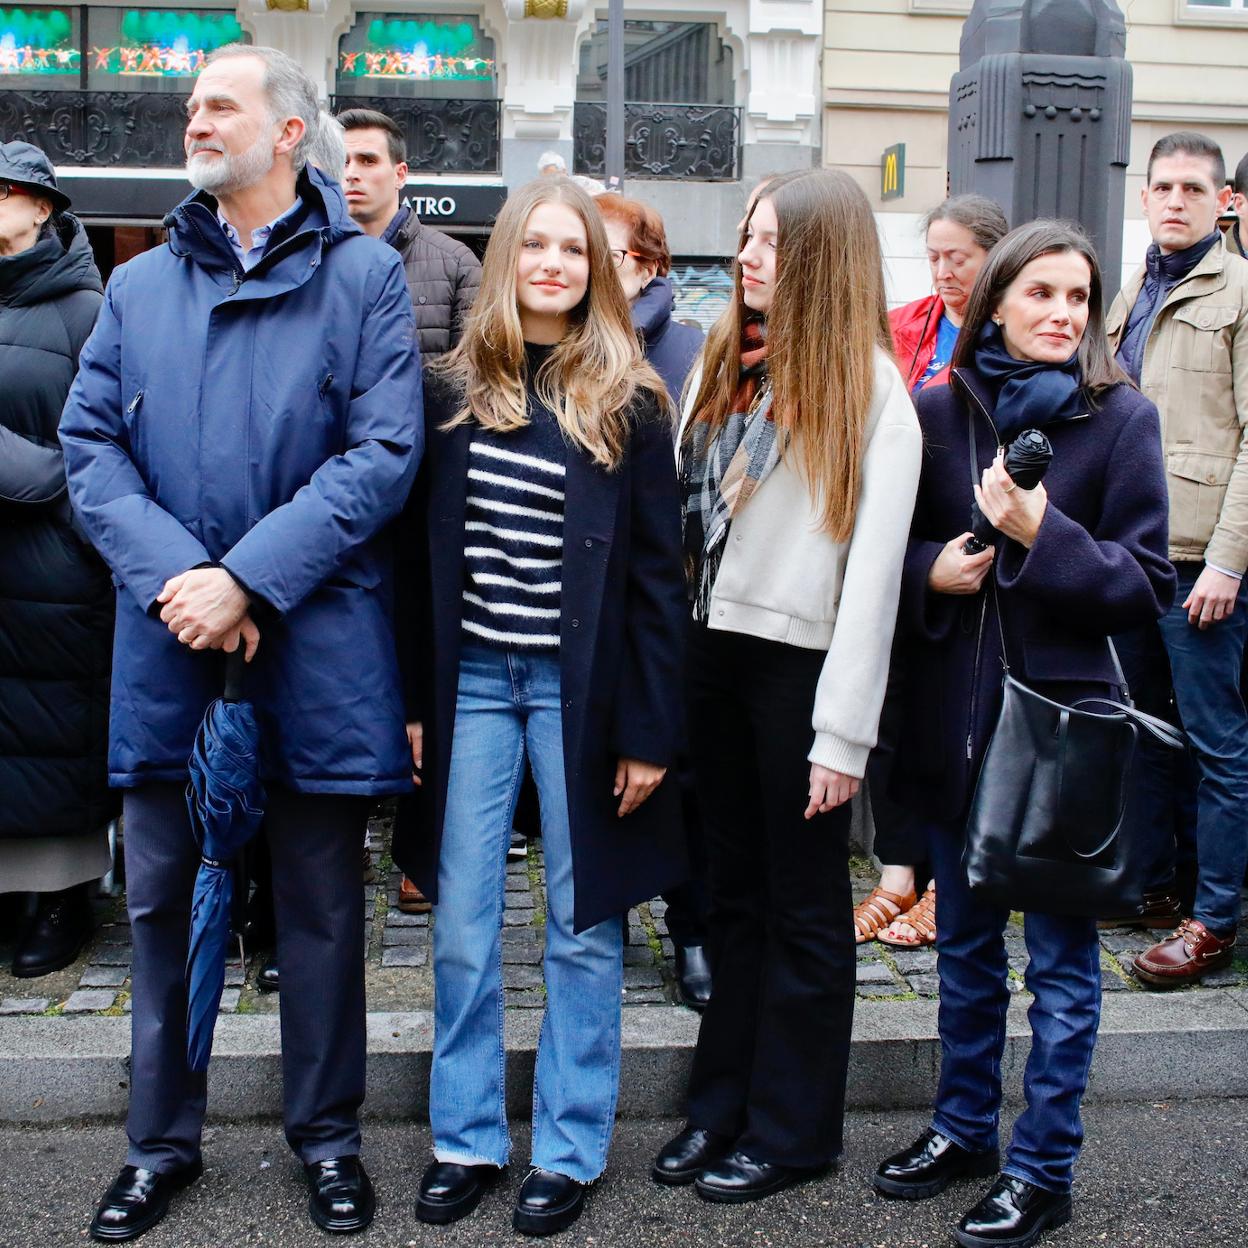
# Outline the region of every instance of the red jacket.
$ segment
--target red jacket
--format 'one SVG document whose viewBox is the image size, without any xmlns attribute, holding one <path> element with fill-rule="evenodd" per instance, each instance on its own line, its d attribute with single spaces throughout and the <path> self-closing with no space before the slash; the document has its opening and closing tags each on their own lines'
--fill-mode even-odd
<svg viewBox="0 0 1248 1248">
<path fill-rule="evenodd" d="M 930 295 L 889 312 L 889 319 L 897 365 L 906 381 L 907 390 L 912 392 L 924 374 L 934 354 L 940 322 L 945 310 L 943 302 L 938 295 Z M 949 380 L 947 368 L 928 381 L 944 384 Z"/>
</svg>

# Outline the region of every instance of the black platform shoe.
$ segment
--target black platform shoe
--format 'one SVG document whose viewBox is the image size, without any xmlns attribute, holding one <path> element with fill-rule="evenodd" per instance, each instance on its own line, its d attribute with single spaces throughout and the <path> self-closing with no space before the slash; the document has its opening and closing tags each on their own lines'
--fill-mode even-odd
<svg viewBox="0 0 1248 1248">
<path fill-rule="evenodd" d="M 373 1186 L 357 1155 L 349 1155 L 305 1164 L 304 1168 L 311 1191 L 309 1202 L 309 1214 L 312 1221 L 323 1230 L 334 1233 L 350 1233 L 364 1230 L 372 1223 L 375 1212 L 375 1196 Z"/>
<path fill-rule="evenodd" d="M 686 1006 L 700 1012 L 709 1004 L 712 990 L 712 979 L 710 966 L 703 946 L 677 946 L 675 950 L 675 971 L 681 999 Z"/>
<path fill-rule="evenodd" d="M 577 1220 L 583 1211 L 588 1184 L 558 1173 L 534 1167 L 527 1175 L 521 1187 L 513 1216 L 513 1226 L 516 1231 L 529 1236 L 545 1236 L 565 1230 Z"/>
<path fill-rule="evenodd" d="M 723 1159 L 732 1150 L 732 1138 L 689 1125 L 661 1149 L 652 1168 L 652 1178 L 661 1184 L 677 1186 L 692 1183 L 705 1168 Z"/>
<path fill-rule="evenodd" d="M 765 1198 L 797 1184 L 818 1178 L 827 1173 L 831 1166 L 805 1167 L 793 1167 L 759 1161 L 738 1150 L 703 1170 L 695 1179 L 695 1191 L 705 1200 L 716 1203 L 744 1203 Z"/>
<path fill-rule="evenodd" d="M 92 1239 L 102 1242 L 122 1242 L 136 1238 L 155 1225 L 165 1216 L 173 1195 L 198 1179 L 202 1173 L 202 1162 L 197 1161 L 184 1167 L 166 1172 L 157 1172 L 129 1165 L 125 1165 L 98 1205 L 89 1228 Z"/>
<path fill-rule="evenodd" d="M 1038 1242 L 1047 1230 L 1062 1226 L 1071 1219 L 1072 1203 L 1070 1193 L 1053 1193 L 1011 1175 L 1000 1175 L 988 1192 L 959 1222 L 953 1233 L 955 1241 L 964 1248 L 1030 1248 Z"/>
<path fill-rule="evenodd" d="M 503 1168 L 488 1164 L 468 1165 L 435 1161 L 427 1167 L 422 1178 L 415 1208 L 417 1218 L 423 1222 L 440 1225 L 452 1223 L 468 1215 L 476 1208 L 487 1189 L 499 1180 L 504 1172 Z"/>
<path fill-rule="evenodd" d="M 85 885 L 78 885 L 64 890 L 39 894 L 36 912 L 15 951 L 12 968 L 13 975 L 18 978 L 36 978 L 64 969 L 77 959 L 94 931 L 94 920 Z"/>
<path fill-rule="evenodd" d="M 256 975 L 256 986 L 259 991 L 267 993 L 280 991 L 280 971 L 275 950 L 265 959 Z"/>
<path fill-rule="evenodd" d="M 891 1156 L 881 1163 L 874 1180 L 875 1189 L 884 1196 L 897 1199 L 918 1200 L 936 1196 L 952 1182 L 995 1175 L 999 1168 L 999 1153 L 995 1150 L 979 1153 L 970 1152 L 933 1128 L 927 1128 L 910 1147 Z"/>
</svg>

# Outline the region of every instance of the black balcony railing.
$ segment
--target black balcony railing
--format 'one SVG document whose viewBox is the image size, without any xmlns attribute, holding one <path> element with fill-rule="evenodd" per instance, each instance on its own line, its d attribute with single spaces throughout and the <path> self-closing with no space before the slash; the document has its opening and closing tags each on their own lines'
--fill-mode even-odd
<svg viewBox="0 0 1248 1248">
<path fill-rule="evenodd" d="M 734 106 L 632 102 L 625 105 L 625 173 L 637 177 L 704 180 L 736 180 L 740 175 L 740 109 Z M 575 172 L 600 177 L 605 173 L 606 104 L 595 102 L 576 102 L 574 109 L 573 159 Z"/>
<path fill-rule="evenodd" d="M 0 90 L 0 134 L 7 140 L 22 138 L 41 148 L 57 166 L 100 166 L 177 167 L 184 163 L 183 134 L 186 124 L 186 95 L 170 93 L 140 93 L 73 90 Z"/>
<path fill-rule="evenodd" d="M 408 165 L 413 172 L 443 173 L 464 172 L 497 172 L 500 166 L 500 101 L 487 99 L 467 100 L 397 97 L 372 97 L 343 95 L 332 98 L 333 111 L 338 112 L 353 108 L 374 109 L 388 115 L 403 129 L 407 142 Z"/>
<path fill-rule="evenodd" d="M 8 140 L 22 138 L 42 148 L 58 166 L 169 168 L 184 164 L 185 95 L 178 93 L 108 92 L 75 90 L 0 90 L 0 136 Z M 334 101 L 337 108 L 374 107 L 392 116 L 406 132 L 410 168 L 420 172 L 496 172 L 499 167 L 499 100 L 453 100 L 343 96 Z"/>
</svg>

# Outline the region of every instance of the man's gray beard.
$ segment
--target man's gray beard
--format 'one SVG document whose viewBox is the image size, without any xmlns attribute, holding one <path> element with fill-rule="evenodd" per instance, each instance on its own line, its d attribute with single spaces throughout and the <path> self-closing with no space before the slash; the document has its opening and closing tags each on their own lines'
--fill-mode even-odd
<svg viewBox="0 0 1248 1248">
<path fill-rule="evenodd" d="M 236 156 L 221 152 L 214 161 L 200 160 L 200 152 L 188 157 L 186 167 L 188 179 L 192 186 L 215 196 L 236 193 L 258 183 L 268 174 L 274 164 L 274 154 L 271 137 L 263 130 L 251 147 Z"/>
</svg>

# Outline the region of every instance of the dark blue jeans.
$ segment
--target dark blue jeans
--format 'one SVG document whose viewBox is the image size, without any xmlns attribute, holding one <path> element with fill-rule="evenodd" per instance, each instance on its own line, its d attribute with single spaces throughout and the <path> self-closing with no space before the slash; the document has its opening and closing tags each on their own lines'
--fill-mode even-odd
<svg viewBox="0 0 1248 1248">
<path fill-rule="evenodd" d="M 940 989 L 939 1018 L 942 1064 L 932 1126 L 968 1150 L 986 1151 L 997 1147 L 1001 1096 L 1001 1068 L 1009 1000 L 1007 954 L 1003 934 L 1010 914 L 971 896 L 961 863 L 965 836 L 963 822 L 931 825 L 930 845 L 937 890 L 937 917 Z M 1034 999 L 1028 1013 L 1033 1039 L 1024 1075 L 1025 1109 L 1016 1122 L 1002 1171 L 1052 1192 L 1067 1192 L 1083 1137 L 1080 1105 L 1092 1059 L 1100 1013 L 1100 963 L 1095 921 L 1030 912 L 1023 927 L 1030 960 L 1025 982 Z"/>
<path fill-rule="evenodd" d="M 1159 624 L 1167 653 L 1177 707 L 1196 767 L 1196 837 L 1198 876 L 1193 917 L 1223 937 L 1235 931 L 1240 917 L 1241 890 L 1248 861 L 1248 713 L 1239 684 L 1248 629 L 1248 586 L 1241 587 L 1234 614 L 1202 631 L 1190 624 L 1183 605 L 1204 565 L 1199 563 L 1177 563 L 1178 585 L 1173 607 Z"/>
</svg>

